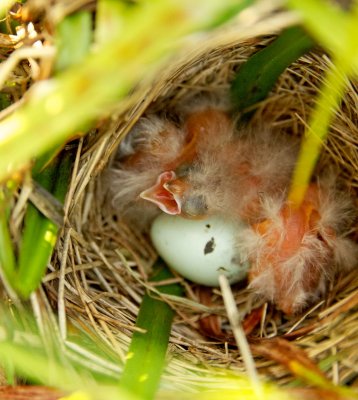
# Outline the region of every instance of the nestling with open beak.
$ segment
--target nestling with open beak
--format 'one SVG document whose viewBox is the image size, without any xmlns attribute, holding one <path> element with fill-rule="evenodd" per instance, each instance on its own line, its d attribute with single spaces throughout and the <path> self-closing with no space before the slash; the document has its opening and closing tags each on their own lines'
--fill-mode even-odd
<svg viewBox="0 0 358 400">
<path fill-rule="evenodd" d="M 248 227 L 237 232 L 237 246 L 250 262 L 249 284 L 256 294 L 274 303 L 287 314 L 296 313 L 318 298 L 325 290 L 328 281 L 333 278 L 337 270 L 353 268 L 358 256 L 358 246 L 346 236 L 352 226 L 355 217 L 352 202 L 337 190 L 334 177 L 319 179 L 309 189 L 302 205 L 296 209 L 285 200 L 298 150 L 298 140 L 288 136 L 273 134 L 267 131 L 254 132 L 247 129 L 236 129 L 229 115 L 224 108 L 204 101 L 202 105 L 194 103 L 189 111 L 182 112 L 180 116 L 181 123 L 177 125 L 169 120 L 150 115 L 141 119 L 120 146 L 117 159 L 109 174 L 114 204 L 120 214 L 132 220 L 148 223 L 160 212 L 190 218 L 203 218 L 210 215 L 220 215 L 234 220 L 238 219 L 246 221 Z"/>
</svg>

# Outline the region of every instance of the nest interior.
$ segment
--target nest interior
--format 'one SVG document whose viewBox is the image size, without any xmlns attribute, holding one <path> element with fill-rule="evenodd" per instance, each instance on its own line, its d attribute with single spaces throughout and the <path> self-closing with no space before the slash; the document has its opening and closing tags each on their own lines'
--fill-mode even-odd
<svg viewBox="0 0 358 400">
<path fill-rule="evenodd" d="M 113 216 L 103 204 L 103 182 L 100 175 L 113 154 L 119 142 L 141 116 L 149 111 L 173 110 L 176 105 L 194 96 L 213 93 L 227 93 L 237 70 L 251 55 L 270 41 L 272 37 L 259 37 L 234 44 L 222 45 L 192 57 L 152 84 L 150 90 L 138 91 L 126 109 L 122 110 L 79 143 L 73 176 L 65 207 L 68 222 L 59 240 L 51 268 L 44 280 L 47 295 L 54 304 L 60 302 L 66 306 L 59 312 L 62 319 L 94 334 L 110 354 L 114 351 L 123 362 L 135 324 L 142 297 L 147 289 L 155 290 L 146 280 L 157 256 L 146 235 Z M 163 378 L 164 387 L 182 389 L 228 385 L 220 380 L 220 373 L 224 377 L 227 370 L 245 374 L 245 368 L 239 350 L 232 343 L 228 321 L 220 290 L 204 289 L 178 277 L 185 290 L 184 298 L 170 298 L 162 296 L 177 312 L 171 335 L 169 351 L 169 363 Z M 259 307 L 258 323 L 253 327 L 249 336 L 263 338 L 284 337 L 292 339 L 316 364 L 324 365 L 326 375 L 336 383 L 357 385 L 358 341 L 357 326 L 358 280 L 356 271 L 337 276 L 325 298 L 298 316 L 287 317 L 268 304 Z M 330 60 L 325 54 L 317 52 L 304 56 L 286 70 L 267 99 L 256 106 L 251 124 L 266 124 L 272 130 L 279 130 L 291 135 L 302 135 L 324 75 Z M 358 91 L 354 83 L 350 83 L 341 107 L 334 120 L 318 166 L 318 171 L 334 164 L 340 170 L 340 177 L 353 197 L 357 198 L 358 180 L 358 119 L 357 115 Z M 296 379 L 285 366 L 269 357 L 255 356 L 256 367 L 261 376 L 285 385 Z M 243 283 L 232 287 L 238 309 L 246 316 L 258 306 Z M 114 374 L 118 372 L 108 364 L 108 373 Z"/>
</svg>

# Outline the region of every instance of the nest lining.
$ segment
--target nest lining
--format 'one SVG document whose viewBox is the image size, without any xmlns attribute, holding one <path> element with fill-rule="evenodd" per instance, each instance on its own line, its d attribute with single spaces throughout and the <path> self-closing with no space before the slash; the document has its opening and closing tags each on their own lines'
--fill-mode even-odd
<svg viewBox="0 0 358 400">
<path fill-rule="evenodd" d="M 136 105 L 101 127 L 92 135 L 80 141 L 72 185 L 67 200 L 67 208 L 71 228 L 66 228 L 60 240 L 52 263 L 54 269 L 43 279 L 48 296 L 56 304 L 59 299 L 58 285 L 62 285 L 66 315 L 61 316 L 84 329 L 93 331 L 107 346 L 109 354 L 112 348 L 123 363 L 142 297 L 146 289 L 156 290 L 147 283 L 148 272 L 155 261 L 156 255 L 146 237 L 134 227 L 117 220 L 108 212 L 104 212 L 103 195 L 103 181 L 91 178 L 103 168 L 104 161 L 108 158 L 108 143 L 112 144 L 127 133 L 140 116 L 149 110 L 171 112 L 177 104 L 203 93 L 226 93 L 238 67 L 256 51 L 267 44 L 272 38 L 266 37 L 214 49 L 185 66 L 181 66 L 169 80 L 159 81 L 153 89 L 154 94 L 149 100 L 143 96 Z M 169 353 L 169 364 L 163 379 L 163 386 L 180 390 L 199 387 L 214 388 L 227 387 L 226 370 L 246 372 L 239 351 L 225 339 L 227 321 L 225 309 L 219 289 L 214 289 L 203 305 L 203 293 L 198 286 L 177 277 L 186 290 L 186 296 L 182 299 L 160 295 L 178 311 L 172 331 Z M 300 316 L 288 318 L 270 306 L 265 308 L 260 322 L 251 335 L 270 338 L 298 331 L 294 342 L 316 362 L 333 359 L 326 368 L 326 375 L 336 383 L 356 384 L 358 354 L 356 346 L 358 338 L 357 328 L 358 278 L 353 270 L 349 275 L 338 276 L 327 296 Z M 292 135 L 302 135 L 325 71 L 330 62 L 328 57 L 320 53 L 313 53 L 303 57 L 285 72 L 268 98 L 258 105 L 251 123 L 261 125 L 264 121 L 273 131 L 280 130 Z M 339 168 L 340 176 L 347 189 L 357 196 L 358 182 L 358 161 L 357 86 L 351 82 L 341 108 L 331 126 L 331 132 L 317 169 L 321 170 L 332 164 Z M 284 385 L 295 380 L 286 368 L 274 361 L 256 357 L 256 366 L 260 375 Z M 251 293 L 241 284 L 233 288 L 236 302 L 240 310 L 245 313 L 256 306 Z M 214 322 L 219 324 L 224 337 L 209 338 L 199 321 L 208 315 L 214 315 Z M 60 268 L 66 268 L 63 278 L 58 281 Z M 115 374 L 115 370 L 108 367 L 108 373 Z"/>
</svg>

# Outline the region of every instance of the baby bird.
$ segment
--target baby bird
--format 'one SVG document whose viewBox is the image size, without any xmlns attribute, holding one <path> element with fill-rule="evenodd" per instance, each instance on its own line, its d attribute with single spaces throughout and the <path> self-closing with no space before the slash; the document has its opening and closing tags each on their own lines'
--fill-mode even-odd
<svg viewBox="0 0 358 400">
<path fill-rule="evenodd" d="M 212 108 L 201 110 L 196 110 L 188 115 L 183 128 L 189 144 L 183 148 L 179 156 L 168 166 L 173 168 L 165 171 L 159 175 L 154 185 L 142 192 L 139 196 L 154 203 L 161 209 L 169 214 L 178 215 L 189 218 L 201 218 L 209 215 L 216 214 L 245 218 L 247 220 L 255 220 L 262 193 L 270 194 L 281 193 L 283 187 L 288 185 L 298 149 L 298 142 L 294 139 L 288 140 L 277 135 L 270 134 L 264 130 L 256 132 L 243 130 L 239 131 L 235 130 L 233 124 L 225 112 Z"/>
<path fill-rule="evenodd" d="M 116 158 L 105 176 L 112 205 L 118 214 L 128 220 L 134 222 L 142 228 L 146 227 L 150 222 L 160 211 L 157 206 L 140 198 L 140 194 L 143 190 L 152 186 L 163 172 L 167 170 L 169 165 L 178 157 L 185 145 L 186 138 L 184 132 L 173 123 L 166 119 L 153 115 L 149 115 L 140 119 L 129 134 L 120 144 Z"/>
<path fill-rule="evenodd" d="M 249 282 L 254 292 L 266 299 L 275 303 L 277 307 L 287 314 L 294 314 L 301 311 L 308 305 L 312 303 L 325 293 L 328 282 L 333 280 L 336 271 L 347 271 L 357 266 L 358 246 L 354 242 L 346 237 L 355 218 L 355 213 L 353 205 L 349 198 L 337 190 L 334 175 L 330 174 L 310 186 L 301 205 L 297 207 L 285 200 L 285 195 L 276 197 L 263 196 L 258 216 L 260 220 L 249 227 L 238 232 L 237 245 L 247 256 L 250 261 Z"/>
<path fill-rule="evenodd" d="M 221 106 L 205 103 L 195 104 L 180 115 L 182 123 L 177 125 L 166 119 L 153 115 L 142 118 L 120 146 L 117 159 L 110 172 L 113 200 L 119 213 L 147 225 L 158 213 L 163 212 L 188 218 L 204 218 L 210 215 L 217 215 L 247 222 L 247 228 L 237 232 L 237 246 L 250 262 L 249 285 L 257 295 L 272 302 L 287 314 L 297 313 L 324 293 L 328 280 L 332 279 L 337 269 L 352 268 L 358 255 L 358 246 L 346 237 L 354 220 L 354 209 L 350 200 L 338 192 L 334 178 L 322 179 L 311 185 L 301 206 L 296 208 L 285 200 L 299 145 L 296 139 L 261 130 L 236 129 L 227 111 Z"/>
<path fill-rule="evenodd" d="M 182 214 L 182 202 L 176 201 L 171 193 L 163 187 L 169 181 L 174 184 L 176 178 L 186 175 L 197 163 L 200 154 L 213 154 L 232 137 L 233 133 L 232 123 L 222 107 L 208 107 L 200 103 L 194 106 L 195 110 L 188 115 L 180 115 L 186 122 L 180 126 L 165 118 L 160 118 L 156 115 L 149 115 L 140 119 L 133 129 L 120 145 L 116 159 L 106 175 L 107 184 L 112 200 L 112 204 L 119 214 L 132 221 L 140 223 L 149 221 L 157 214 L 159 209 L 170 214 Z"/>
</svg>

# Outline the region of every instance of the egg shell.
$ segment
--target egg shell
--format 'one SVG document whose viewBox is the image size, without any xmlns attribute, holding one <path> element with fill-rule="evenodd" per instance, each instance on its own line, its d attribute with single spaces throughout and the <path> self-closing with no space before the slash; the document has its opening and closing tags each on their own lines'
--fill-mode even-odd
<svg viewBox="0 0 358 400">
<path fill-rule="evenodd" d="M 219 217 L 213 216 L 203 220 L 191 220 L 165 214 L 162 214 L 153 221 L 150 234 L 153 244 L 159 254 L 170 267 L 186 278 L 196 283 L 208 286 L 219 286 L 218 276 L 223 273 L 228 279 L 231 284 L 246 278 L 249 267 L 249 263 L 243 259 L 235 245 L 235 237 L 238 229 L 242 229 L 245 224 L 235 223 Z"/>
</svg>

